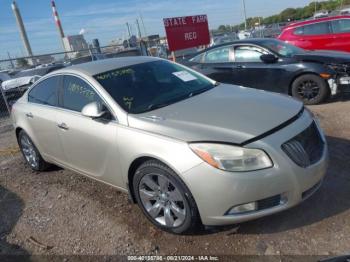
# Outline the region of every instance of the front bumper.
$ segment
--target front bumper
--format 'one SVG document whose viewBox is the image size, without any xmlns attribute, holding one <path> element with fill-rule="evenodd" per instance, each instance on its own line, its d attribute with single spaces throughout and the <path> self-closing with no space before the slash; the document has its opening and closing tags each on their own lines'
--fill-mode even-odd
<svg viewBox="0 0 350 262">
<path fill-rule="evenodd" d="M 350 93 L 350 77 L 348 76 L 340 76 L 338 77 L 329 79 L 328 81 L 328 85 L 330 89 L 331 93 L 331 95 L 335 95 L 343 93 Z"/>
<path fill-rule="evenodd" d="M 206 163 L 202 163 L 181 175 L 190 189 L 196 201 L 203 224 L 208 225 L 221 225 L 232 224 L 254 219 L 282 211 L 296 205 L 307 198 L 318 189 L 327 170 L 328 158 L 328 150 L 326 144 L 321 158 L 318 162 L 306 168 L 299 167 L 282 151 L 281 145 L 302 131 L 311 124 L 312 120 L 306 111 L 301 117 L 290 125 L 267 137 L 246 146 L 250 148 L 263 148 L 270 156 L 274 162 L 274 166 L 268 169 L 250 172 L 228 172 L 216 169 Z M 284 200 L 272 207 L 250 212 L 232 215 L 226 214 L 232 207 L 261 200 L 265 200 L 278 195 L 283 196 Z"/>
</svg>

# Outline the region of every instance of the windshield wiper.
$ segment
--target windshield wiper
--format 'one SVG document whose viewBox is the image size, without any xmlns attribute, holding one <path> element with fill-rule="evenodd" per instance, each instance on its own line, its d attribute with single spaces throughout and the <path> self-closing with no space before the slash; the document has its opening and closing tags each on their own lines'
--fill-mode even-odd
<svg viewBox="0 0 350 262">
<path fill-rule="evenodd" d="M 151 104 L 148 106 L 146 111 L 144 112 L 150 111 L 164 107 L 169 105 L 170 104 L 172 103 L 163 103 L 161 104 Z"/>
<path fill-rule="evenodd" d="M 205 87 L 207 88 L 200 89 L 192 92 L 183 96 L 181 96 L 166 102 L 166 103 L 155 104 L 151 104 L 148 106 L 146 111 L 143 112 L 146 112 L 151 111 L 157 109 L 168 106 L 169 105 L 185 99 L 188 98 L 189 98 L 207 91 L 208 90 L 209 90 L 213 87 Z M 221 83 L 217 82 L 213 85 L 216 86 L 220 84 Z"/>
<path fill-rule="evenodd" d="M 208 87 L 206 88 L 200 89 L 192 92 L 188 94 L 188 97 L 192 97 L 199 94 L 203 93 L 211 89 L 213 87 Z"/>
</svg>

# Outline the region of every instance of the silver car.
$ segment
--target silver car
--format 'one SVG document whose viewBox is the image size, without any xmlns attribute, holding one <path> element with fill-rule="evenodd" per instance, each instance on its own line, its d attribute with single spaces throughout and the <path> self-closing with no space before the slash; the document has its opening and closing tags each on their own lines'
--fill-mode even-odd
<svg viewBox="0 0 350 262">
<path fill-rule="evenodd" d="M 226 225 L 254 219 L 281 211 L 296 205 L 310 196 L 319 188 L 326 171 L 328 154 L 326 140 L 317 122 L 302 103 L 283 95 L 237 86 L 218 83 L 186 67 L 161 59 L 146 57 L 130 57 L 102 60 L 70 67 L 48 74 L 33 85 L 13 107 L 12 116 L 19 145 L 26 161 L 34 170 L 41 171 L 53 164 L 72 170 L 115 187 L 129 194 L 131 199 L 138 204 L 145 215 L 152 223 L 164 230 L 175 233 L 183 233 L 194 230 L 197 225 Z"/>
</svg>

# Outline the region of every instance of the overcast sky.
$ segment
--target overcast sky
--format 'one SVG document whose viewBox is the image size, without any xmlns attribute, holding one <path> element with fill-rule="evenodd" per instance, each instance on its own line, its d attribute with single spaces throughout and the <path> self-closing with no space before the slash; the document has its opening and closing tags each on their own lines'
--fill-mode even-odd
<svg viewBox="0 0 350 262">
<path fill-rule="evenodd" d="M 119 38 L 126 34 L 126 22 L 131 23 L 133 32 L 136 33 L 135 20 L 142 14 L 147 33 L 164 35 L 162 19 L 168 17 L 202 14 L 207 14 L 210 28 L 215 28 L 222 24 L 235 24 L 243 22 L 242 0 L 141 0 L 56 0 L 56 5 L 60 16 L 64 31 L 66 35 L 78 34 L 81 29 L 85 29 L 85 38 L 89 41 L 97 37 L 102 45 L 106 45 L 113 39 Z M 34 54 L 62 51 L 61 44 L 52 14 L 50 0 L 17 0 L 27 32 Z M 8 51 L 14 56 L 19 56 L 25 53 L 11 7 L 12 0 L 0 0 L 0 59 L 4 59 Z M 311 0 L 246 0 L 247 16 L 268 16 L 279 12 L 288 7 L 301 7 L 311 2 Z"/>
</svg>

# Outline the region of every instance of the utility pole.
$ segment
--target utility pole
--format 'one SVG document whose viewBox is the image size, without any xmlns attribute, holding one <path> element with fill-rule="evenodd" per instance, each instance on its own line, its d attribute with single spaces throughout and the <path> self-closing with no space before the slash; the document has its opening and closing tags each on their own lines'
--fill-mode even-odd
<svg viewBox="0 0 350 262">
<path fill-rule="evenodd" d="M 139 23 L 138 19 L 136 19 L 136 22 L 138 33 L 139 38 L 141 39 L 141 37 L 142 37 Z"/>
<path fill-rule="evenodd" d="M 245 0 L 242 0 L 243 7 L 244 21 L 244 30 L 247 30 L 247 12 L 245 6 Z"/>
<path fill-rule="evenodd" d="M 15 1 L 12 2 L 11 6 L 15 16 L 16 20 L 20 33 L 22 40 L 28 56 L 32 57 L 33 55 L 32 51 L 27 35 L 23 22 L 20 12 Z"/>
<path fill-rule="evenodd" d="M 129 23 L 127 22 L 126 24 L 129 36 L 129 39 L 131 37 L 131 33 Z"/>
<path fill-rule="evenodd" d="M 9 52 L 7 51 L 8 58 L 9 58 L 12 69 L 15 69 L 15 67 Z"/>
<path fill-rule="evenodd" d="M 143 18 L 143 17 L 140 13 L 140 17 L 144 32 L 144 33 L 147 38 L 147 33 Z"/>
<path fill-rule="evenodd" d="M 317 11 L 317 1 L 315 1 L 314 4 L 315 9 L 314 14 L 315 15 Z"/>
</svg>

